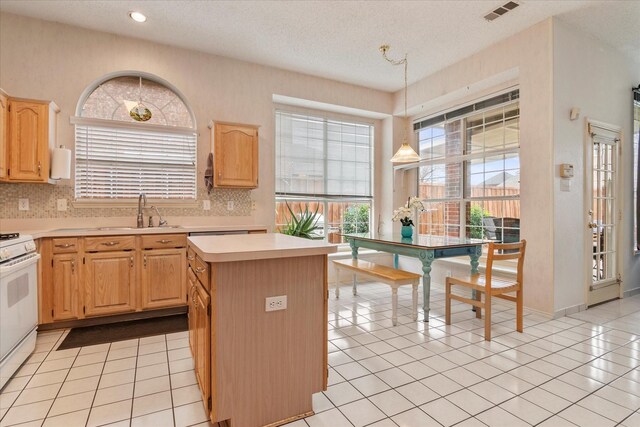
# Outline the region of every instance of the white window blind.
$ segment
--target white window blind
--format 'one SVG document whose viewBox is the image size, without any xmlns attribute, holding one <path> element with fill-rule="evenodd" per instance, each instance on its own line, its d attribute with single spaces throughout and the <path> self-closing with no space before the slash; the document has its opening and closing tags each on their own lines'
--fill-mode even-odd
<svg viewBox="0 0 640 427">
<path fill-rule="evenodd" d="M 76 199 L 115 199 L 136 198 L 141 193 L 145 193 L 149 198 L 160 199 L 196 199 L 196 153 L 197 135 L 192 131 L 178 132 L 174 131 L 152 130 L 134 126 L 118 126 L 87 124 L 77 123 L 76 127 L 75 174 Z"/>
<path fill-rule="evenodd" d="M 339 121 L 288 112 L 276 111 L 276 191 L 277 195 L 296 196 L 366 198 L 372 198 L 372 170 L 373 126 L 369 124 Z"/>
</svg>

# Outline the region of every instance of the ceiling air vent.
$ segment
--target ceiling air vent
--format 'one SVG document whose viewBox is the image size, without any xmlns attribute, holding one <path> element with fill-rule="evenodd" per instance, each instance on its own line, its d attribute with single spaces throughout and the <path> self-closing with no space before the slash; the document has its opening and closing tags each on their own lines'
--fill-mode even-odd
<svg viewBox="0 0 640 427">
<path fill-rule="evenodd" d="M 488 21 L 492 21 L 498 18 L 503 15 L 519 6 L 519 4 L 513 1 L 511 1 L 497 8 L 483 17 Z"/>
</svg>

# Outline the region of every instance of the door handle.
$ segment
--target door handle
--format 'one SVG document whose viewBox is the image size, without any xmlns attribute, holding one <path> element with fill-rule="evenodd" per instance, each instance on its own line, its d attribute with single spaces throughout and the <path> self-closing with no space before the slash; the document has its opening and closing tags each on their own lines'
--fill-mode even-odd
<svg viewBox="0 0 640 427">
<path fill-rule="evenodd" d="M 102 245 L 109 246 L 114 246 L 118 244 L 120 242 L 116 241 L 108 241 L 110 242 L 105 242 L 101 243 Z"/>
<path fill-rule="evenodd" d="M 587 226 L 590 229 L 597 228 L 598 226 L 598 224 L 594 222 L 589 222 Z"/>
<path fill-rule="evenodd" d="M 75 261 L 72 260 L 71 263 L 71 271 L 73 275 L 75 272 Z"/>
<path fill-rule="evenodd" d="M 54 247 L 59 248 L 68 248 L 76 245 L 68 243 L 67 243 L 63 244 L 58 244 L 54 245 Z"/>
<path fill-rule="evenodd" d="M 205 268 L 200 267 L 196 267 L 195 270 L 195 272 L 199 274 L 200 273 L 204 272 L 205 270 Z"/>
<path fill-rule="evenodd" d="M 42 162 L 38 161 L 38 167 L 37 165 L 38 174 L 39 178 L 41 176 L 41 172 L 42 166 L 41 168 L 41 163 Z"/>
<path fill-rule="evenodd" d="M 132 255 L 130 258 L 130 268 L 133 268 L 134 266 L 134 258 Z"/>
<path fill-rule="evenodd" d="M 166 244 L 172 242 L 172 240 L 164 239 L 156 241 L 157 243 Z"/>
<path fill-rule="evenodd" d="M 148 256 L 144 255 L 143 259 L 143 263 L 145 270 L 147 266 L 147 257 Z"/>
</svg>

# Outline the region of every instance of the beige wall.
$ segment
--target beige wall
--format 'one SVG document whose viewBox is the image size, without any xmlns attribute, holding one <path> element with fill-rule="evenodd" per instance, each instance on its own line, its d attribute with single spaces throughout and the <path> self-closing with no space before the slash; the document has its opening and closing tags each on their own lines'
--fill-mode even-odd
<svg viewBox="0 0 640 427">
<path fill-rule="evenodd" d="M 553 153 L 552 88 L 552 20 L 546 20 L 420 81 L 409 87 L 409 105 L 411 111 L 419 111 L 413 118 L 419 118 L 479 97 L 515 84 L 520 88 L 521 193 L 521 218 L 522 236 L 528 243 L 525 267 L 525 305 L 550 314 L 553 310 L 554 281 L 553 218 Z M 444 277 L 443 270 L 452 270 L 452 266 L 437 261 L 434 265 L 434 278 Z M 408 193 L 405 197 L 415 191 L 415 176 L 405 187 Z M 401 94 L 397 93 L 394 111 L 399 111 L 402 100 Z M 417 271 L 416 262 L 406 260 L 405 265 Z"/>
<path fill-rule="evenodd" d="M 12 96 L 54 100 L 60 106 L 58 142 L 73 148 L 73 126 L 69 124 L 69 117 L 74 115 L 77 102 L 83 90 L 95 80 L 108 73 L 125 70 L 132 70 L 148 72 L 168 81 L 183 93 L 195 113 L 199 135 L 198 146 L 198 184 L 201 185 L 210 142 L 207 125 L 210 120 L 228 121 L 260 125 L 260 188 L 251 191 L 251 199 L 256 201 L 257 209 L 241 219 L 211 216 L 202 217 L 202 221 L 211 224 L 234 222 L 264 224 L 271 227 L 274 221 L 274 109 L 272 95 L 277 94 L 387 114 L 392 110 L 393 94 L 212 55 L 70 26 L 8 14 L 0 14 L 0 86 Z M 193 216 L 185 219 L 178 216 L 170 219 L 175 223 L 183 221 L 198 222 Z M 2 228 L 26 224 L 4 219 Z M 108 217 L 97 221 L 111 221 Z M 374 192 L 380 193 L 379 184 Z"/>
</svg>

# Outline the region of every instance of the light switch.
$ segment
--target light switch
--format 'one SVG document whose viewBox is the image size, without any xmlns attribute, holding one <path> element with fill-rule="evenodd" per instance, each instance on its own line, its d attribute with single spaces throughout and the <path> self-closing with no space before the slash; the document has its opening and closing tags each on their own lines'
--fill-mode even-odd
<svg viewBox="0 0 640 427">
<path fill-rule="evenodd" d="M 19 211 L 29 211 L 29 200 L 28 198 L 18 199 L 18 207 Z"/>
<path fill-rule="evenodd" d="M 66 211 L 67 209 L 67 199 L 57 199 L 57 210 L 60 211 Z"/>
<path fill-rule="evenodd" d="M 234 204 L 233 200 L 229 200 L 227 203 L 227 210 L 229 211 L 233 211 L 234 209 Z"/>
<path fill-rule="evenodd" d="M 571 182 L 572 180 L 568 178 L 562 178 L 560 181 L 560 191 L 565 192 L 570 192 L 571 190 Z"/>
<path fill-rule="evenodd" d="M 211 201 L 209 200 L 203 200 L 203 210 L 210 210 L 211 208 Z"/>
</svg>

